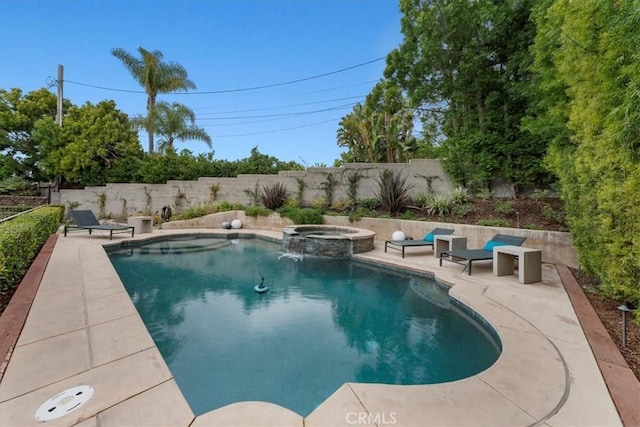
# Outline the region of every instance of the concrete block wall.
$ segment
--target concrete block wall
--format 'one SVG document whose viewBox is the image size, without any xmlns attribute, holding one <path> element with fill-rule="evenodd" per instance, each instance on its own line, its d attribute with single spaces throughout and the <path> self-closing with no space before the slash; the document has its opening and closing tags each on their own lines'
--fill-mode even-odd
<svg viewBox="0 0 640 427">
<path fill-rule="evenodd" d="M 81 190 L 64 189 L 52 194 L 52 204 L 75 205 L 79 203 L 78 208 L 93 210 L 98 216 L 101 210 L 99 202 L 101 193 L 106 196 L 104 214 L 113 217 L 123 217 L 140 213 L 155 213 L 161 211 L 164 206 L 170 206 L 174 213 L 189 207 L 212 201 L 211 185 L 217 184 L 220 188 L 216 200 L 252 205 L 252 199 L 248 192 L 255 190 L 256 184 L 260 190 L 267 186 L 282 182 L 287 188 L 291 198 L 298 198 L 298 180 L 303 180 L 306 185 L 303 195 L 303 205 L 308 205 L 315 200 L 324 200 L 326 195 L 322 187 L 330 173 L 337 182 L 333 198 L 334 202 L 344 201 L 348 199 L 348 177 L 354 173 L 359 173 L 362 177 L 359 182 L 357 192 L 357 199 L 374 198 L 378 188 L 377 180 L 384 169 L 402 172 L 407 178 L 407 183 L 413 186 L 410 192 L 411 196 L 427 192 L 427 180 L 423 177 L 436 177 L 432 183 L 432 190 L 437 193 L 448 193 L 455 187 L 444 170 L 439 160 L 428 159 L 424 160 L 412 160 L 408 163 L 380 164 L 347 164 L 341 168 L 309 168 L 304 171 L 282 171 L 276 175 L 239 175 L 235 178 L 202 177 L 194 181 L 169 181 L 165 184 L 109 184 L 97 187 L 86 187 Z"/>
</svg>

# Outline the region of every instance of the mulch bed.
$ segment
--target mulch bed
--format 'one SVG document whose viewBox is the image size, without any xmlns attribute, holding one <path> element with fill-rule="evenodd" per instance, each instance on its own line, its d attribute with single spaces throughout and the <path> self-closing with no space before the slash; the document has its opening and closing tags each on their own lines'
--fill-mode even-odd
<svg viewBox="0 0 640 427">
<path fill-rule="evenodd" d="M 621 311 L 617 308 L 624 303 L 601 295 L 596 292 L 591 284 L 591 280 L 582 278 L 577 275 L 577 280 L 581 285 L 586 296 L 614 342 L 617 346 L 627 363 L 629 367 L 634 373 L 640 382 L 640 326 L 635 322 L 632 314 L 628 312 L 626 326 L 627 326 L 626 339 L 627 337 L 626 347 L 622 347 L 622 316 Z"/>
</svg>

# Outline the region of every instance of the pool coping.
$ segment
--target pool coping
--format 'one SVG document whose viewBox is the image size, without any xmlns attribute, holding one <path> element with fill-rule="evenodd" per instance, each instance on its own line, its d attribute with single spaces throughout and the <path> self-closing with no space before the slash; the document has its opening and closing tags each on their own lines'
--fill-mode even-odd
<svg viewBox="0 0 640 427">
<path fill-rule="evenodd" d="M 356 396 L 361 404 L 365 402 L 368 398 L 372 402 L 380 398 L 379 393 L 387 394 L 391 391 L 404 395 L 407 390 L 419 388 L 426 390 L 426 395 L 421 398 L 428 401 L 435 390 L 443 387 L 435 386 L 394 386 L 366 385 L 349 383 L 345 385 L 340 389 L 323 404 L 320 409 L 328 402 L 333 402 L 338 401 L 338 407 L 342 407 L 352 405 L 353 408 L 359 410 L 368 410 L 366 406 L 353 406 L 354 402 L 351 400 L 352 395 Z M 262 412 L 266 407 L 267 412 L 273 410 L 276 414 L 275 419 L 282 421 L 286 421 L 292 425 L 301 425 L 302 417 L 296 414 L 287 414 L 287 410 L 281 411 L 277 408 L 273 408 L 268 404 L 258 404 L 254 402 L 252 403 L 241 403 L 233 405 L 214 411 L 206 416 L 197 417 L 194 424 L 195 425 L 200 422 L 205 424 L 212 419 L 209 415 L 213 415 L 214 419 L 216 416 L 218 420 L 230 416 L 235 410 L 236 414 L 231 417 L 237 422 L 241 420 L 238 417 L 238 413 L 244 413 L 245 418 L 241 419 L 248 419 L 245 417 L 250 417 L 252 412 L 259 407 L 259 408 L 263 408 L 258 412 Z M 444 280 L 442 276 L 452 276 L 450 277 L 445 277 L 444 281 L 458 282 L 459 281 L 463 283 L 457 283 L 452 290 L 456 299 L 469 306 L 478 308 L 476 303 L 470 302 L 468 300 L 483 294 L 488 290 L 484 288 L 480 293 L 477 284 L 469 286 L 469 280 L 465 276 L 463 281 L 461 276 L 459 278 L 454 269 L 452 274 L 448 274 L 453 271 L 450 269 L 438 269 L 438 272 L 433 272 L 440 280 Z M 561 396 L 559 400 L 562 404 L 559 406 L 552 406 L 550 411 L 544 416 L 537 418 L 533 416 L 534 423 L 543 423 L 552 421 L 556 416 L 566 405 L 569 396 L 566 396 L 567 392 L 566 388 L 568 384 L 566 381 L 562 388 Z M 329 419 L 336 421 L 330 417 L 327 418 L 327 414 L 322 415 L 324 411 L 315 411 L 307 417 L 306 416 L 305 425 L 323 425 L 321 421 Z M 80 245 L 89 246 L 84 243 L 90 241 L 102 247 L 105 242 L 104 239 L 89 238 L 86 236 L 79 236 L 77 237 L 68 237 L 64 239 L 76 239 Z M 96 412 L 92 414 L 91 411 L 87 412 L 83 411 L 78 414 L 81 417 L 73 419 L 74 421 L 89 420 L 94 420 L 96 419 L 95 415 L 104 412 L 108 412 L 109 408 L 105 410 Z M 8 399 L 0 399 L 1 403 L 0 404 L 7 408 L 7 403 L 22 399 L 31 394 L 35 393 L 35 391 L 31 391 Z M 493 319 L 491 315 L 489 317 L 489 323 L 493 323 L 498 329 L 502 339 L 505 339 L 504 334 L 510 331 L 504 331 L 504 326 L 494 324 L 502 322 L 494 317 Z M 386 262 L 390 264 L 400 264 L 391 256 L 387 256 L 379 253 L 378 256 L 382 256 L 382 260 L 373 258 L 377 262 Z M 452 383 L 447 383 L 443 388 L 450 388 L 453 384 L 455 388 L 460 388 L 460 384 L 468 383 L 472 381 L 464 380 Z M 163 378 L 159 384 L 166 384 L 172 381 L 169 374 L 168 378 Z M 190 234 L 195 231 L 190 229 L 187 233 L 181 232 L 172 233 L 164 232 L 161 234 Z M 566 368 L 566 361 L 562 361 L 563 369 L 563 374 L 568 375 Z M 256 232 L 262 235 L 265 233 L 255 230 L 242 231 L 245 233 L 249 232 L 252 233 Z M 414 400 L 409 396 L 403 396 L 401 400 Z M 267 233 L 267 237 L 271 236 L 272 239 L 278 240 L 277 236 Z M 211 233 L 213 230 L 204 230 L 197 233 L 198 235 L 202 232 Z M 413 255 L 408 259 L 412 260 L 421 255 Z M 481 307 L 478 311 L 482 314 L 486 307 Z M 495 425 L 496 418 L 492 418 L 494 422 L 490 424 Z M 343 425 L 345 422 L 344 416 L 341 420 Z M 507 280 L 500 280 L 504 283 L 507 283 Z M 553 347 L 555 343 L 551 342 L 551 347 Z M 143 239 L 147 236 L 143 236 L 139 239 Z M 38 263 L 34 263 L 34 267 L 36 267 Z M 407 266 L 405 265 L 401 268 L 405 269 Z M 471 280 L 472 283 L 478 281 L 474 280 Z M 334 406 L 334 411 L 336 405 L 328 405 L 330 406 Z M 73 424 L 62 424 L 60 425 L 71 425 Z M 462 288 L 457 286 L 462 284 Z M 365 255 L 364 258 L 370 258 Z M 408 266 L 410 270 L 413 267 Z M 238 426 L 243 424 L 234 424 Z M 560 358 L 562 358 L 562 354 L 560 354 Z M 45 389 L 48 387 L 44 387 L 41 389 Z M 247 406 L 248 410 L 249 414 L 247 414 Z M 608 421 L 616 421 L 611 419 Z M 527 424 L 526 420 L 523 424 Z M 404 391 L 398 388 L 401 387 Z M 69 421 L 70 417 L 66 420 Z M 499 387 L 499 384 L 495 387 Z M 300 420 L 300 424 L 296 424 L 299 422 Z M 104 424 L 102 421 L 100 424 Z"/>
</svg>

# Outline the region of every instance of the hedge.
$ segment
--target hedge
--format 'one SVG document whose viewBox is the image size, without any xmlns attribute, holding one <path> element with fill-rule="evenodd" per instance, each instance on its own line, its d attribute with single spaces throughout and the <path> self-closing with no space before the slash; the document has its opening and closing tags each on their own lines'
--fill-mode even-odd
<svg viewBox="0 0 640 427">
<path fill-rule="evenodd" d="M 51 234 L 56 232 L 62 220 L 64 210 L 64 206 L 48 206 L 39 208 L 33 211 L 10 220 L 0 223 L 0 292 L 5 292 L 20 280 L 43 245 Z"/>
</svg>

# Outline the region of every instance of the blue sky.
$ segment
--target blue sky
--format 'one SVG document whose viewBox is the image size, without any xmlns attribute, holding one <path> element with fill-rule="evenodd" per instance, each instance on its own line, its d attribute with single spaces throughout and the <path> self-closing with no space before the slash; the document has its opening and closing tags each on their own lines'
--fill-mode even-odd
<svg viewBox="0 0 640 427">
<path fill-rule="evenodd" d="M 399 3 L 393 0 L 182 0 L 103 0 L 69 1 L 0 0 L 0 88 L 7 89 L 17 87 L 26 92 L 47 86 L 47 78 L 56 78 L 58 63 L 64 66 L 64 96 L 76 105 L 108 99 L 115 100 L 119 109 L 132 116 L 145 113 L 146 94 L 125 92 L 142 90 L 121 63 L 110 53 L 112 48 L 119 47 L 136 54 L 138 46 L 163 52 L 165 60 L 181 63 L 198 88 L 190 94 L 161 94 L 159 100 L 182 103 L 193 109 L 198 118 L 197 124 L 205 129 L 213 139 L 214 158 L 233 160 L 248 157 L 252 148 L 286 161 L 292 160 L 308 166 L 321 163 L 331 166 L 342 150 L 335 142 L 339 119 L 349 113 L 356 102 L 361 102 L 382 75 L 385 64 L 384 59 L 345 71 L 298 83 L 257 90 L 202 94 L 196 92 L 218 92 L 272 85 L 330 73 L 384 57 L 401 43 Z M 187 148 L 195 153 L 211 151 L 202 142 L 177 142 L 177 149 Z M 146 135 L 140 133 L 141 145 L 146 149 Z M 85 85 L 99 86 L 107 89 L 93 88 Z"/>
</svg>

